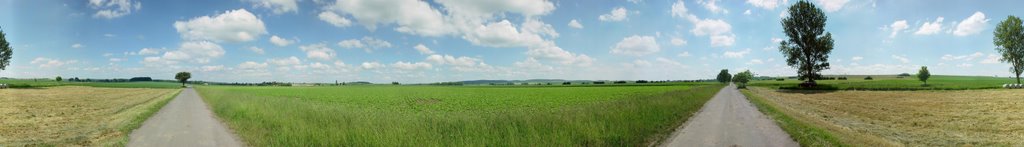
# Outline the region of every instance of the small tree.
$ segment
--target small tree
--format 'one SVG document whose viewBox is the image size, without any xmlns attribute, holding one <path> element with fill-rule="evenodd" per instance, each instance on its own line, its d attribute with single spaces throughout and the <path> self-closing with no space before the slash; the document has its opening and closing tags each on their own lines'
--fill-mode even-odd
<svg viewBox="0 0 1024 147">
<path fill-rule="evenodd" d="M 926 86 L 927 84 L 927 80 L 928 80 L 930 76 L 930 72 L 928 70 L 926 66 L 922 66 L 920 70 L 919 71 L 917 76 L 920 81 L 924 82 L 923 86 Z"/>
<path fill-rule="evenodd" d="M 996 47 L 996 50 L 1002 54 L 1000 61 L 1010 63 L 1011 65 L 1010 72 L 1016 75 L 1017 84 L 1021 84 L 1020 76 L 1024 70 L 1024 27 L 1020 18 L 1011 15 L 1006 19 L 998 24 L 994 32 L 994 38 L 993 40 Z"/>
<path fill-rule="evenodd" d="M 738 73 L 734 76 L 733 77 L 732 81 L 740 83 L 741 84 L 737 87 L 740 88 L 746 88 L 746 84 L 750 81 L 753 76 L 753 74 L 748 70 Z"/>
<path fill-rule="evenodd" d="M 716 79 L 721 83 L 726 83 L 730 82 L 731 78 L 731 74 L 729 74 L 727 69 L 722 69 L 720 73 L 718 75 Z"/>
<path fill-rule="evenodd" d="M 182 87 L 185 87 L 185 84 L 190 77 L 191 79 L 191 74 L 188 72 L 179 72 L 175 75 L 175 79 L 182 83 Z"/>
<path fill-rule="evenodd" d="M 55 80 L 58 82 L 61 82 L 63 80 L 61 76 L 57 76 L 56 78 L 55 76 Z"/>
<path fill-rule="evenodd" d="M 6 35 L 2 30 L 2 28 L 0 28 L 0 71 L 5 70 L 7 66 L 8 66 L 13 55 L 13 50 L 10 45 L 9 42 L 6 41 L 5 36 Z"/>
<path fill-rule="evenodd" d="M 829 53 L 833 50 L 833 41 L 830 33 L 825 32 L 826 17 L 822 10 L 805 0 L 801 0 L 787 9 L 789 16 L 782 19 L 782 24 L 784 32 L 789 39 L 780 42 L 779 51 L 786 57 L 786 61 L 789 66 L 795 67 L 801 80 L 807 80 L 806 84 L 800 85 L 815 86 L 815 80 L 821 75 L 817 72 L 831 68 L 828 62 Z"/>
</svg>

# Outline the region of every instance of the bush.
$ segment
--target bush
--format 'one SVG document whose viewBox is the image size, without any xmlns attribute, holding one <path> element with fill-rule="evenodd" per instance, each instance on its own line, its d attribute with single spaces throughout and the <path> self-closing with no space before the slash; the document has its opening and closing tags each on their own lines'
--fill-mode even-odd
<svg viewBox="0 0 1024 147">
<path fill-rule="evenodd" d="M 783 81 L 786 79 L 782 78 L 779 78 L 774 80 L 778 81 Z"/>
<path fill-rule="evenodd" d="M 863 79 L 865 80 L 872 80 L 874 79 L 870 76 L 868 76 Z"/>
</svg>

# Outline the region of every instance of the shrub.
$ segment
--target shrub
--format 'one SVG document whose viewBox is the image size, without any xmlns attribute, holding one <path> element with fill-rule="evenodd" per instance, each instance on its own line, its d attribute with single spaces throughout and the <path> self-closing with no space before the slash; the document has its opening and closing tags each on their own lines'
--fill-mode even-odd
<svg viewBox="0 0 1024 147">
<path fill-rule="evenodd" d="M 863 79 L 865 80 L 872 80 L 874 79 L 870 76 L 868 76 Z"/>
</svg>

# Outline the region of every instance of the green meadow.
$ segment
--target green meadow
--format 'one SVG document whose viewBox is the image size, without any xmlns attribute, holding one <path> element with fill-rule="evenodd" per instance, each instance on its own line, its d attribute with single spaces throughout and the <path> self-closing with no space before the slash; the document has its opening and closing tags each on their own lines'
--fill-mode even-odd
<svg viewBox="0 0 1024 147">
<path fill-rule="evenodd" d="M 12 88 L 38 88 L 43 87 L 66 86 L 84 86 L 97 87 L 120 88 L 180 88 L 182 83 L 162 82 L 72 82 L 64 81 L 60 82 L 48 79 L 41 79 L 37 80 L 27 79 L 0 79 L 0 83 L 8 84 Z"/>
<path fill-rule="evenodd" d="M 253 87 L 231 86 L 198 86 L 197 90 L 215 113 L 223 120 L 247 143 L 254 146 L 644 146 L 663 138 L 703 106 L 706 102 L 725 85 L 700 83 L 650 86 L 530 86 L 401 86 L 379 85 L 326 87 Z"/>
</svg>

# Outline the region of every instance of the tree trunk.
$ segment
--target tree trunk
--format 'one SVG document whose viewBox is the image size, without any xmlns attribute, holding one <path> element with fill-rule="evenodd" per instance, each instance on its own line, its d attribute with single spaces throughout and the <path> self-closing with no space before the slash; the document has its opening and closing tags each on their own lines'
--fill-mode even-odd
<svg viewBox="0 0 1024 147">
<path fill-rule="evenodd" d="M 1016 74 L 1016 76 L 1017 84 L 1021 84 L 1020 75 L 1020 73 Z"/>
</svg>

